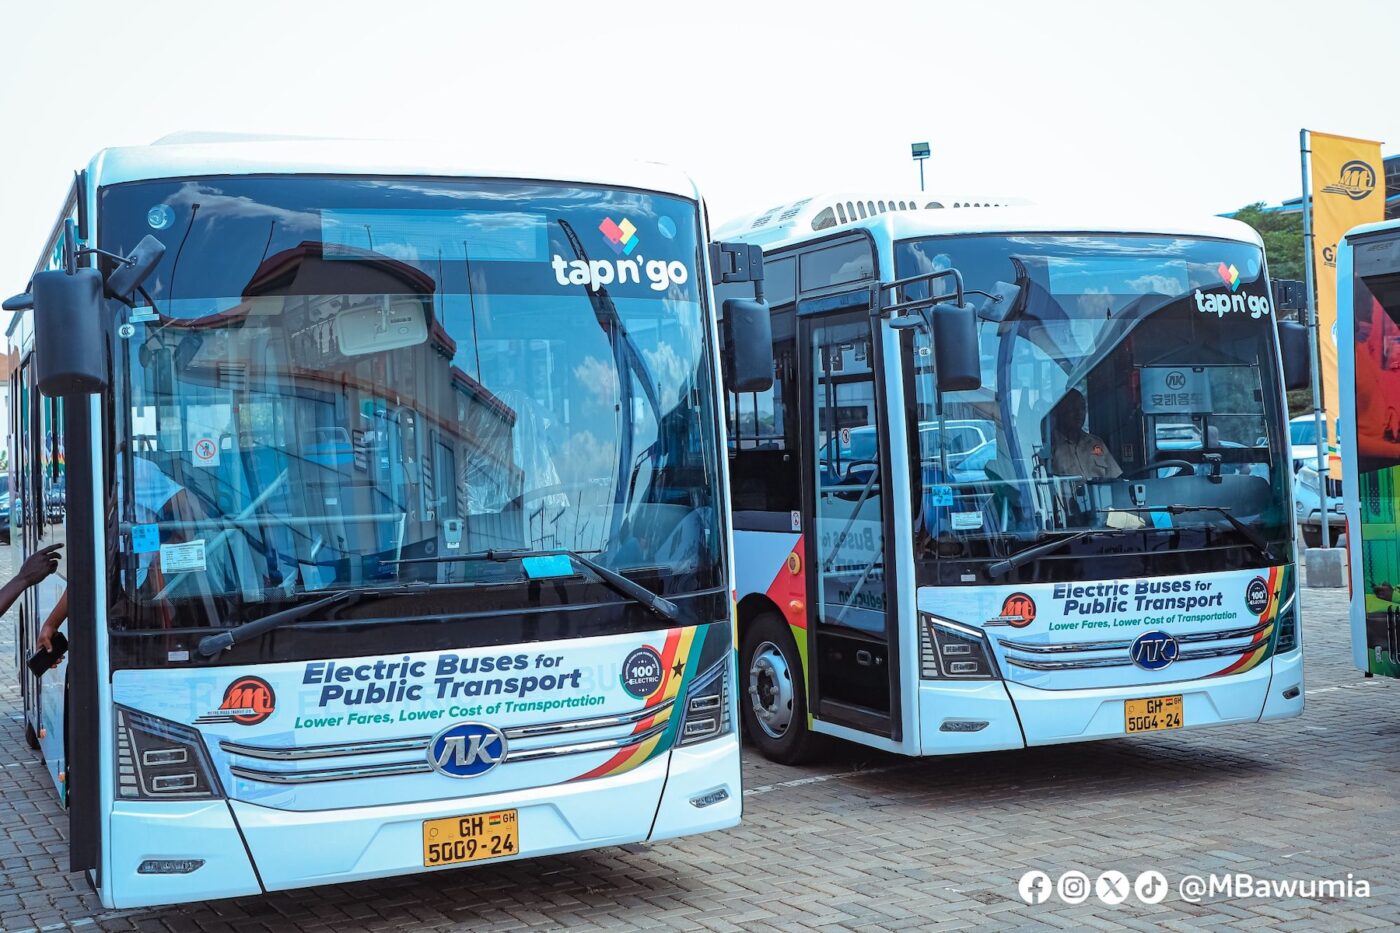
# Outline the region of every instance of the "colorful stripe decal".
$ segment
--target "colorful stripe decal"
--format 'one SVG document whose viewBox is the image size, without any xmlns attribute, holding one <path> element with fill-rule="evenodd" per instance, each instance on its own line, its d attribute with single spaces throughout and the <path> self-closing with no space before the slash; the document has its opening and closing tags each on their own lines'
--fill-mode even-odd
<svg viewBox="0 0 1400 933">
<path fill-rule="evenodd" d="M 1256 667 L 1270 656 L 1273 643 L 1273 637 L 1278 628 L 1279 612 L 1285 587 L 1291 584 L 1286 567 L 1274 567 L 1269 570 L 1267 581 L 1269 592 L 1269 602 L 1260 616 L 1260 621 L 1273 623 L 1254 636 L 1253 642 L 1257 647 L 1243 655 L 1221 670 L 1209 676 L 1215 677 L 1245 672 Z"/>
<path fill-rule="evenodd" d="M 668 631 L 664 648 L 660 653 L 663 664 L 663 680 L 661 686 L 644 704 L 644 708 L 654 707 L 677 696 L 694 672 L 690 670 L 692 651 L 699 628 L 692 627 Z M 620 750 L 606 761 L 571 780 L 584 780 L 624 773 L 634 769 L 671 746 L 676 730 L 674 726 L 636 746 Z M 681 718 L 674 703 L 660 713 L 645 717 L 635 724 L 632 734 L 639 734 L 662 722 L 679 723 Z"/>
</svg>

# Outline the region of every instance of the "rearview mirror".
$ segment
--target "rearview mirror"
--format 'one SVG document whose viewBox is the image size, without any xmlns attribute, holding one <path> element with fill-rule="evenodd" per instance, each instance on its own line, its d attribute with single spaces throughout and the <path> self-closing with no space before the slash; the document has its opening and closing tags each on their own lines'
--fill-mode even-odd
<svg viewBox="0 0 1400 933">
<path fill-rule="evenodd" d="M 137 245 L 127 258 L 125 263 L 117 267 L 108 278 L 106 285 L 106 295 L 131 304 L 136 291 L 144 282 L 159 263 L 165 253 L 165 245 L 152 236 L 147 235 Z"/>
<path fill-rule="evenodd" d="M 945 303 L 935 306 L 931 311 L 937 384 L 937 391 L 943 392 L 975 390 L 981 387 L 980 350 L 977 337 L 977 314 L 971 306 Z"/>
<path fill-rule="evenodd" d="M 980 319 L 996 323 L 1000 323 L 1008 318 L 1012 313 L 1021 295 L 1021 288 L 1015 284 L 997 281 L 991 290 L 992 298 L 984 299 L 977 309 L 977 315 Z"/>
<path fill-rule="evenodd" d="M 766 302 L 741 299 L 727 299 L 722 306 L 729 350 L 727 388 L 734 392 L 761 392 L 770 389 L 773 383 L 773 355 L 771 314 Z"/>
<path fill-rule="evenodd" d="M 335 338 L 339 352 L 346 356 L 362 355 L 418 345 L 426 341 L 428 337 L 427 318 L 422 300 L 415 298 L 402 298 L 390 301 L 389 296 L 383 296 L 379 302 L 349 309 L 337 315 L 334 325 Z"/>
<path fill-rule="evenodd" d="M 1284 376 L 1285 390 L 1305 389 L 1311 385 L 1311 356 L 1307 329 L 1304 325 L 1290 321 L 1281 321 L 1277 326 Z"/>
<path fill-rule="evenodd" d="M 107 315 L 103 314 L 103 280 L 100 271 L 83 267 L 70 275 L 59 270 L 36 273 L 32 284 L 36 382 L 45 396 L 58 397 L 103 392 L 108 384 L 106 363 Z"/>
</svg>

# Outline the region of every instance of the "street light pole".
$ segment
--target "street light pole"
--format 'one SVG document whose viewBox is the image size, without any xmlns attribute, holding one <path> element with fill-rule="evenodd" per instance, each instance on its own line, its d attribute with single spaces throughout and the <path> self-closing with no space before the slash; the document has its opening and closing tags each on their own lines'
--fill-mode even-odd
<svg viewBox="0 0 1400 933">
<path fill-rule="evenodd" d="M 1330 474 L 1329 453 L 1329 436 L 1321 391 L 1320 356 L 1319 350 L 1320 336 L 1314 289 L 1314 233 L 1312 223 L 1310 176 L 1310 142 L 1308 130 L 1302 129 L 1300 133 L 1304 234 L 1305 295 L 1308 319 L 1312 375 L 1311 386 L 1315 425 L 1316 457 L 1320 503 L 1320 543 L 1323 548 L 1331 547 L 1330 512 L 1330 498 L 1327 487 L 1327 480 Z"/>
</svg>

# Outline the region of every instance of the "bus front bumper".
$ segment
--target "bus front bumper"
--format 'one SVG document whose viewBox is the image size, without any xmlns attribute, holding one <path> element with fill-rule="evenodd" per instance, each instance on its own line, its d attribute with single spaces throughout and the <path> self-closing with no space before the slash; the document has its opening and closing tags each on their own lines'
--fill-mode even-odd
<svg viewBox="0 0 1400 933">
<path fill-rule="evenodd" d="M 743 804 L 737 736 L 733 733 L 715 740 L 674 749 L 624 774 L 497 794 L 324 811 L 279 810 L 238 800 L 120 803 L 112 810 L 110 867 L 103 885 L 109 907 L 134 907 L 214 899 L 427 871 L 460 868 L 485 862 L 457 863 L 430 869 L 424 867 L 423 822 L 429 820 L 512 809 L 518 812 L 520 852 L 493 862 L 682 836 L 738 825 Z M 198 869 L 178 874 L 142 874 L 138 867 L 147 860 L 204 860 Z"/>
<path fill-rule="evenodd" d="M 1178 695 L 1183 697 L 1184 729 L 1297 717 L 1303 711 L 1302 652 L 1296 651 L 1241 674 L 1149 686 L 1064 690 L 1045 690 L 1004 681 L 973 683 L 921 682 L 919 694 L 922 749 L 925 755 L 953 754 L 1126 737 L 1125 703 L 1129 700 Z"/>
</svg>

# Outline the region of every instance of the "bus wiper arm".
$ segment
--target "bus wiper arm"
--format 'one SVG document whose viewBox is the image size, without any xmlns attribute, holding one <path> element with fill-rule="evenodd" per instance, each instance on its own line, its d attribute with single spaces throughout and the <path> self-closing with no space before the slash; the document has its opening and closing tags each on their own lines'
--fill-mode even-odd
<svg viewBox="0 0 1400 933">
<path fill-rule="evenodd" d="M 998 578 L 1023 565 L 1059 549 L 1070 543 L 1094 534 L 1102 533 L 1104 529 L 1087 529 L 1070 535 L 1050 541 L 1033 545 L 1012 554 L 1008 557 L 988 565 L 986 571 L 989 577 Z"/>
<path fill-rule="evenodd" d="M 325 597 L 272 613 L 224 632 L 205 636 L 197 643 L 197 652 L 208 659 L 249 639 L 281 626 L 298 621 L 330 607 L 341 605 L 352 605 L 366 598 L 401 593 L 422 591 L 429 588 L 426 584 L 407 584 L 400 587 L 355 589 L 340 590 Z"/>
<path fill-rule="evenodd" d="M 1178 505 L 1150 506 L 1119 511 L 1144 512 L 1148 513 L 1159 512 L 1175 515 L 1206 511 L 1219 513 L 1238 532 L 1271 563 L 1277 561 L 1270 549 L 1267 540 L 1258 532 L 1232 514 L 1229 507 L 1202 505 Z"/>
<path fill-rule="evenodd" d="M 564 556 L 588 569 L 613 590 L 629 598 L 673 624 L 684 624 L 682 611 L 676 604 L 612 570 L 573 550 L 560 548 L 545 550 L 517 549 L 494 549 L 451 556 L 426 558 L 416 558 L 382 562 L 388 564 L 411 564 L 428 563 L 432 564 L 479 561 L 505 562 L 535 557 Z"/>
</svg>

